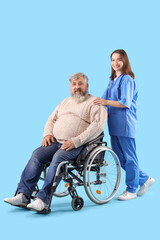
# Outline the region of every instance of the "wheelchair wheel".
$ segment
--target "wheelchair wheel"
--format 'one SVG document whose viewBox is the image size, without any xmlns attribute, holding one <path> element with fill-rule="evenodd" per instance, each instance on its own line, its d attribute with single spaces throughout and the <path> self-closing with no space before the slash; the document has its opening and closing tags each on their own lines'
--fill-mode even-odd
<svg viewBox="0 0 160 240">
<path fill-rule="evenodd" d="M 66 181 L 61 180 L 56 189 L 56 192 L 53 193 L 54 196 L 59 197 L 64 197 L 69 195 L 68 186 L 69 188 L 69 183 L 65 182 Z"/>
<path fill-rule="evenodd" d="M 109 148 L 105 146 L 99 146 L 92 151 L 88 159 L 85 164 L 83 177 L 85 190 L 90 200 L 97 204 L 104 204 L 111 200 L 113 198 L 117 191 L 120 183 L 121 175 L 121 168 L 119 160 L 116 154 Z"/>
<path fill-rule="evenodd" d="M 84 201 L 82 197 L 74 197 L 72 200 L 71 204 L 72 208 L 76 211 L 81 210 L 84 204 Z"/>
</svg>

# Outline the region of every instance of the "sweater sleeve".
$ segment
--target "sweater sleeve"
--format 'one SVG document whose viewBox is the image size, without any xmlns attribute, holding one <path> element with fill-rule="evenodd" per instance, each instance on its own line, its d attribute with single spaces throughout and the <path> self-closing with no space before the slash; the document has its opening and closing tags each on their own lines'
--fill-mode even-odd
<svg viewBox="0 0 160 240">
<path fill-rule="evenodd" d="M 43 138 L 48 135 L 52 135 L 53 137 L 53 131 L 54 125 L 58 117 L 58 114 L 59 104 L 54 111 L 49 117 L 44 129 Z"/>
<path fill-rule="evenodd" d="M 87 129 L 79 135 L 76 137 L 71 138 L 75 146 L 75 148 L 77 148 L 82 145 L 92 140 L 98 136 L 103 132 L 106 123 L 107 117 L 107 111 L 105 107 L 103 106 L 93 105 L 91 109 L 91 122 Z"/>
</svg>

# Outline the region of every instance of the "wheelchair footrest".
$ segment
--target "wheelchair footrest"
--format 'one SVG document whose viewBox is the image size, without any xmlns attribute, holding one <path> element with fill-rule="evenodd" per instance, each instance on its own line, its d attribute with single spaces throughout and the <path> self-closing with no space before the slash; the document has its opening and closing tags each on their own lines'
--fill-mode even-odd
<svg viewBox="0 0 160 240">
<path fill-rule="evenodd" d="M 37 212 L 40 214 L 49 214 L 51 211 L 50 207 L 49 209 L 45 209 L 41 211 Z"/>
</svg>

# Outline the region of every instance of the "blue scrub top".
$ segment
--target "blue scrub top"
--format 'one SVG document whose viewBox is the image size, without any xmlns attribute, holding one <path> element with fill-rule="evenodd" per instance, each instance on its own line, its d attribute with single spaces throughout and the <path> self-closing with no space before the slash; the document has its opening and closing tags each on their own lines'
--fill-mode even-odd
<svg viewBox="0 0 160 240">
<path fill-rule="evenodd" d="M 109 106 L 105 106 L 107 107 L 109 117 L 108 118 L 108 122 L 109 134 L 112 136 L 121 136 L 126 137 L 135 138 L 137 122 L 137 97 L 138 95 L 135 82 L 133 78 L 129 75 L 125 74 L 127 75 L 124 75 L 121 81 L 119 91 L 119 100 L 118 97 L 118 88 L 120 80 L 122 76 L 121 74 L 117 79 L 113 81 L 113 80 L 110 81 L 106 90 L 102 96 L 103 99 L 108 100 L 118 101 L 120 103 L 126 106 L 128 108 L 118 108 Z"/>
</svg>

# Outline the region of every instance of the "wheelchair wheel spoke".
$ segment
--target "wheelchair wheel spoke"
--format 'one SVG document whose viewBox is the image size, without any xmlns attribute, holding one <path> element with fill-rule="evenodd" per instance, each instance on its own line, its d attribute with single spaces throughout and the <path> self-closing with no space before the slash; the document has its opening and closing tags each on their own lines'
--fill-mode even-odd
<svg viewBox="0 0 160 240">
<path fill-rule="evenodd" d="M 93 155 L 92 157 L 92 153 L 86 163 L 84 170 L 84 186 L 87 194 L 90 199 L 94 202 L 100 204 L 106 203 L 107 202 L 113 198 L 119 186 L 121 173 L 120 170 L 120 164 L 118 159 L 116 155 L 110 148 L 103 146 L 99 146 L 93 151 Z M 94 167 L 92 166 L 96 163 L 97 166 Z"/>
</svg>

